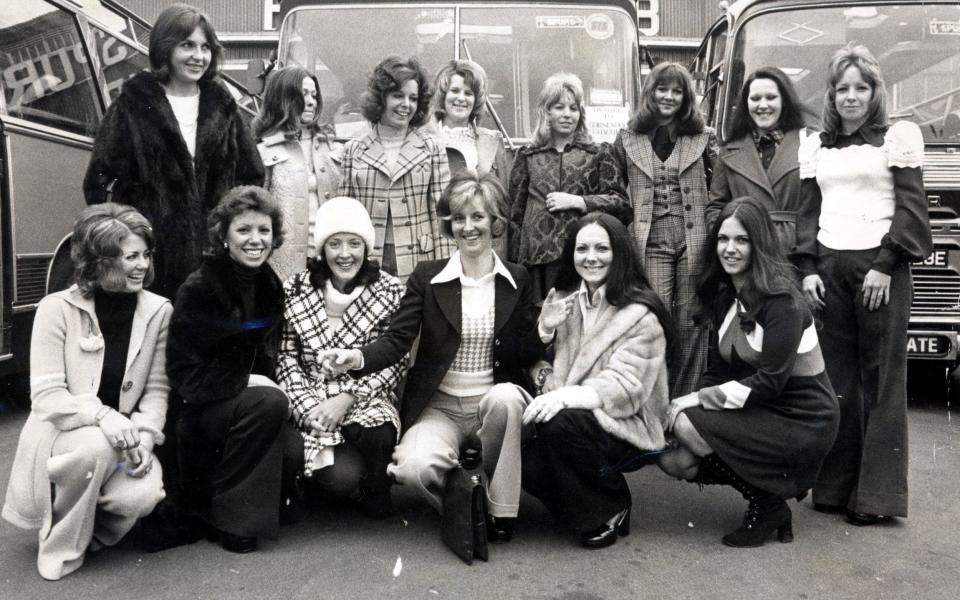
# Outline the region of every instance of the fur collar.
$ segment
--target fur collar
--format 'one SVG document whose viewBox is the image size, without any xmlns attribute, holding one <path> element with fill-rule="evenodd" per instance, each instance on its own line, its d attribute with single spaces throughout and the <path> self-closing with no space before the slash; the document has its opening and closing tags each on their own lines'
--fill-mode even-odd
<svg viewBox="0 0 960 600">
<path fill-rule="evenodd" d="M 564 349 L 572 349 L 571 353 L 565 360 L 569 365 L 563 385 L 579 385 L 603 354 L 642 319 L 649 313 L 649 309 L 641 304 L 632 303 L 619 308 L 613 307 L 614 311 L 607 313 L 607 318 L 602 324 L 591 330 L 589 339 L 582 339 L 582 316 L 579 310 L 573 310 L 568 318 L 559 328 L 558 336 L 570 341 L 562 345 Z"/>
</svg>

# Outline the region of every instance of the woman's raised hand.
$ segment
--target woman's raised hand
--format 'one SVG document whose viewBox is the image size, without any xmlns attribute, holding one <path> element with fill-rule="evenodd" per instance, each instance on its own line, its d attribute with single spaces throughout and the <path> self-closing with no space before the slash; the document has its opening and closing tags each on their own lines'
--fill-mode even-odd
<svg viewBox="0 0 960 600">
<path fill-rule="evenodd" d="M 563 192 L 551 192 L 547 194 L 545 201 L 546 207 L 549 212 L 556 212 L 566 210 L 576 210 L 582 212 L 586 212 L 586 204 L 583 197 Z"/>
<path fill-rule="evenodd" d="M 825 286 L 820 276 L 816 274 L 812 274 L 803 278 L 802 287 L 804 295 L 807 299 L 812 307 L 822 311 L 825 305 L 824 299 L 825 293 Z"/>
<path fill-rule="evenodd" d="M 122 451 L 134 448 L 140 445 L 140 436 L 138 428 L 131 420 L 115 410 L 111 409 L 99 420 L 99 426 L 110 444 L 114 448 Z"/>
<path fill-rule="evenodd" d="M 552 332 L 569 317 L 572 312 L 575 302 L 576 294 L 571 294 L 565 297 L 560 297 L 554 288 L 552 287 L 544 301 L 539 319 L 541 327 L 548 332 Z"/>
<path fill-rule="evenodd" d="M 350 370 L 362 368 L 363 359 L 362 354 L 358 349 L 348 349 L 336 348 L 323 351 L 318 356 L 322 373 L 326 379 L 333 379 L 345 373 Z"/>
</svg>

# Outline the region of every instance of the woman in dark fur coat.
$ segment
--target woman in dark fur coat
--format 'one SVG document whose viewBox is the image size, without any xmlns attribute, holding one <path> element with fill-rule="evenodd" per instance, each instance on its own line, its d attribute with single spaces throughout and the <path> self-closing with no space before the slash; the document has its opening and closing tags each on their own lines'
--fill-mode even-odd
<svg viewBox="0 0 960 600">
<path fill-rule="evenodd" d="M 224 192 L 239 184 L 263 185 L 263 165 L 234 100 L 217 78 L 222 49 L 209 19 L 195 8 L 180 4 L 165 9 L 153 26 L 149 44 L 150 71 L 141 72 L 128 80 L 102 120 L 84 183 L 85 198 L 89 205 L 110 200 L 134 206 L 153 223 L 157 245 L 155 256 L 156 280 L 151 290 L 173 299 L 179 285 L 200 263 L 205 233 L 205 218 Z"/>
</svg>

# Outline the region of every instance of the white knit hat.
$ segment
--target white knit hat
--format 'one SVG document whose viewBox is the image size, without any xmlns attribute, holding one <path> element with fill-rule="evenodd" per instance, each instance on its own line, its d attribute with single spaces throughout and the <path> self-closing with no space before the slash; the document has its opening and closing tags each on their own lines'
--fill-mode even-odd
<svg viewBox="0 0 960 600">
<path fill-rule="evenodd" d="M 365 243 L 368 254 L 373 252 L 375 240 L 375 231 L 367 211 L 363 205 L 355 199 L 347 197 L 335 197 L 327 200 L 320 206 L 316 214 L 315 221 L 314 246 L 318 256 L 322 255 L 322 247 L 328 238 L 338 233 L 350 233 L 361 237 Z"/>
</svg>

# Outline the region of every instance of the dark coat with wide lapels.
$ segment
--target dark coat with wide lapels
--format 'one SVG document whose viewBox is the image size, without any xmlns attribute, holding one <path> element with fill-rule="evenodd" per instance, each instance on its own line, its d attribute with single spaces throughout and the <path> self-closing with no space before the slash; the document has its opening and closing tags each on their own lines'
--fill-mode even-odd
<svg viewBox="0 0 960 600">
<path fill-rule="evenodd" d="M 254 142 L 234 100 L 226 88 L 215 79 L 201 82 L 195 157 L 191 157 L 163 88 L 154 74 L 142 71 L 124 83 L 120 96 L 111 104 L 100 126 L 84 182 L 84 194 L 88 204 L 112 201 L 130 205 L 142 212 L 154 228 L 157 245 L 154 262 L 156 277 L 152 290 L 173 300 L 178 287 L 200 263 L 206 235 L 206 216 L 224 192 L 238 185 L 263 185 L 264 170 Z"/>
<path fill-rule="evenodd" d="M 363 347 L 364 368 L 350 373 L 359 376 L 383 369 L 403 358 L 419 333 L 420 342 L 415 362 L 408 374 L 400 411 L 401 423 L 404 430 L 410 427 L 430 401 L 454 360 L 460 345 L 462 320 L 461 285 L 459 279 L 435 284 L 430 282 L 447 264 L 448 260 L 420 262 L 407 281 L 407 289 L 386 333 L 377 341 Z M 494 356 L 494 382 L 499 383 L 508 382 L 528 387 L 525 369 L 539 359 L 544 350 L 537 328 L 537 318 L 532 289 L 525 269 L 513 263 L 504 262 L 517 287 L 498 273 L 495 280 Z"/>
<path fill-rule="evenodd" d="M 707 229 L 711 228 L 725 205 L 736 198 L 748 196 L 758 201 L 766 208 L 774 223 L 776 232 L 785 256 L 788 257 L 796 251 L 796 232 L 797 212 L 800 200 L 800 184 L 798 154 L 800 130 L 792 130 L 785 133 L 767 170 L 763 168 L 758 151 L 751 135 L 746 135 L 723 146 L 720 150 L 709 193 L 710 201 L 706 209 Z"/>
</svg>

